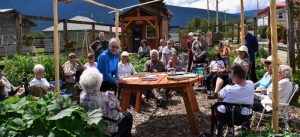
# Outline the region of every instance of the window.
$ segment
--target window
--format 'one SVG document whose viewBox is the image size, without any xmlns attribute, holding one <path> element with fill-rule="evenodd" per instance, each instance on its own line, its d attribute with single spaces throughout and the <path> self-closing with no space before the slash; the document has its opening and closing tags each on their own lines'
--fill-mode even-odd
<svg viewBox="0 0 300 137">
<path fill-rule="evenodd" d="M 279 17 L 277 18 L 282 19 L 283 17 L 283 13 L 279 13 Z"/>
<path fill-rule="evenodd" d="M 151 26 L 146 26 L 146 38 L 155 38 L 155 29 Z"/>
</svg>

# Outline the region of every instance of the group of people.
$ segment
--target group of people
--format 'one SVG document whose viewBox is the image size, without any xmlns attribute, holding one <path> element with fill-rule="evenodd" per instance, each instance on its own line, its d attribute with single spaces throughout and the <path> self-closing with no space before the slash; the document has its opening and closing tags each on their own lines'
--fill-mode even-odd
<svg viewBox="0 0 300 137">
<path fill-rule="evenodd" d="M 109 121 L 108 130 L 112 135 L 119 136 L 131 136 L 131 130 L 133 119 L 130 113 L 121 111 L 119 100 L 114 94 L 119 85 L 126 82 L 123 78 L 133 75 L 137 73 L 129 60 L 129 54 L 127 51 L 119 52 L 120 46 L 120 40 L 113 38 L 107 41 L 103 32 L 99 33 L 99 39 L 89 46 L 90 52 L 88 55 L 88 62 L 83 64 L 77 59 L 75 53 L 69 53 L 67 62 L 62 65 L 64 81 L 70 83 L 74 84 L 78 83 L 83 89 L 80 94 L 80 103 L 86 111 L 92 111 L 98 108 L 102 108 L 105 116 L 116 121 Z M 254 110 L 262 110 L 265 106 L 269 112 L 272 108 L 264 104 L 272 102 L 271 75 L 279 75 L 279 94 L 280 102 L 286 102 L 291 93 L 292 88 L 290 80 L 292 75 L 292 69 L 286 65 L 279 65 L 279 74 L 272 74 L 271 64 L 272 60 L 271 56 L 262 61 L 267 71 L 263 77 L 257 82 L 255 71 L 255 53 L 258 48 L 257 40 L 253 35 L 247 32 L 247 28 L 245 25 L 245 47 L 243 44 L 237 49 L 238 55 L 231 66 L 227 62 L 223 60 L 221 54 L 226 56 L 230 50 L 228 42 L 221 53 L 217 53 L 209 63 L 210 73 L 206 76 L 206 84 L 208 90 L 212 90 L 212 86 L 214 86 L 213 96 L 216 96 L 224 102 L 231 103 L 254 105 Z M 197 39 L 194 38 L 195 34 L 191 32 L 187 35 L 189 36 L 187 43 L 188 53 L 188 65 L 186 71 L 182 62 L 178 58 L 178 53 L 173 47 L 175 41 L 161 39 L 159 43 L 158 50 L 150 48 L 146 40 L 142 40 L 138 52 L 139 58 L 147 57 L 151 58 L 144 64 L 144 72 L 165 72 L 169 70 L 184 71 L 191 72 L 192 64 L 203 63 L 208 63 L 208 58 L 207 58 L 209 46 L 201 31 L 196 32 Z M 1 100 L 14 96 L 24 96 L 24 88 L 16 88 L 10 84 L 2 70 L 4 66 L 0 63 L 0 94 Z M 42 89 L 39 95 L 54 89 L 53 87 L 43 76 L 45 69 L 41 64 L 36 64 L 33 69 L 35 75 L 34 79 L 30 82 L 30 86 Z M 152 92 L 155 98 L 161 103 L 164 98 L 165 89 L 154 89 Z M 223 114 L 222 109 L 216 108 L 216 113 Z M 232 66 L 229 68 L 225 67 Z"/>
</svg>

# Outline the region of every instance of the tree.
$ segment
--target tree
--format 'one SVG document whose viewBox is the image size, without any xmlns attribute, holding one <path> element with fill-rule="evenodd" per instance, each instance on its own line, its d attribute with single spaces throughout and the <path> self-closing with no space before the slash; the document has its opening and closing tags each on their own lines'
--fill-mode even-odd
<svg viewBox="0 0 300 137">
<path fill-rule="evenodd" d="M 258 26 L 258 33 L 262 39 L 266 39 L 267 37 L 267 30 L 268 26 L 266 25 L 261 25 L 263 26 Z"/>
</svg>

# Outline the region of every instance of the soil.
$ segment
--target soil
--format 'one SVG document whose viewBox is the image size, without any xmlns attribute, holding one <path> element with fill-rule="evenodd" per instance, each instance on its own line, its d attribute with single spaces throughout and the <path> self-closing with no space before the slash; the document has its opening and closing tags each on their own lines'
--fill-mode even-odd
<svg viewBox="0 0 300 137">
<path fill-rule="evenodd" d="M 135 112 L 133 108 L 127 110 L 133 115 L 133 124 L 132 133 L 134 137 L 184 137 L 182 136 L 189 137 L 197 137 L 191 133 L 190 127 L 188 123 L 186 112 L 182 96 L 174 92 L 173 91 L 171 99 L 168 102 L 166 108 L 160 108 L 156 107 L 156 103 L 154 99 L 151 99 L 148 101 L 143 100 L 141 111 L 140 113 Z M 207 93 L 201 92 L 201 90 L 196 89 L 195 92 L 199 107 L 200 111 L 196 114 L 198 118 L 200 125 L 200 132 L 205 133 L 210 133 L 210 119 L 211 113 L 210 106 L 218 100 L 214 99 L 207 99 Z M 300 108 L 299 104 L 294 102 L 290 104 L 295 105 L 288 108 L 289 113 L 294 112 L 300 113 Z M 296 121 L 296 127 L 300 128 L 300 122 L 299 117 Z M 295 127 L 294 121 L 290 123 L 291 128 Z"/>
</svg>

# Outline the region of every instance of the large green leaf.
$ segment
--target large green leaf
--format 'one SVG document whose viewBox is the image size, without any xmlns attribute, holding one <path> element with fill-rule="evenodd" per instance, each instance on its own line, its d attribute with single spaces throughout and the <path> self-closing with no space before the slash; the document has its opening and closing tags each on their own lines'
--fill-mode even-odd
<svg viewBox="0 0 300 137">
<path fill-rule="evenodd" d="M 13 104 L 19 101 L 21 99 L 17 96 L 10 98 L 3 101 L 3 103 L 8 104 Z"/>
<path fill-rule="evenodd" d="M 67 131 L 62 129 L 57 129 L 59 128 L 54 127 L 51 131 L 48 137 L 74 137 L 77 135 L 74 135 Z"/>
<path fill-rule="evenodd" d="M 52 116 L 48 117 L 47 116 L 47 120 L 56 120 L 66 117 L 71 116 L 71 114 L 76 110 L 80 108 L 77 106 L 70 106 L 72 107 L 63 110 Z"/>
<path fill-rule="evenodd" d="M 97 125 L 98 125 L 98 124 L 102 119 L 103 113 L 102 115 L 102 110 L 100 109 L 96 109 L 92 111 L 87 113 L 87 123 L 90 125 L 94 124 Z"/>
<path fill-rule="evenodd" d="M 83 128 L 86 124 L 87 123 L 83 121 L 79 114 L 78 115 L 76 111 L 71 114 L 73 115 L 69 117 L 65 117 L 61 119 L 59 119 L 55 121 L 56 125 L 56 127 L 60 129 L 64 129 L 71 132 L 71 133 L 78 134 L 76 135 L 80 134 L 81 131 L 82 133 Z"/>
<path fill-rule="evenodd" d="M 13 130 L 18 131 L 26 129 L 26 124 L 22 119 L 18 118 L 15 119 L 12 120 L 12 122 L 11 120 L 7 126 L 7 128 Z"/>
</svg>

